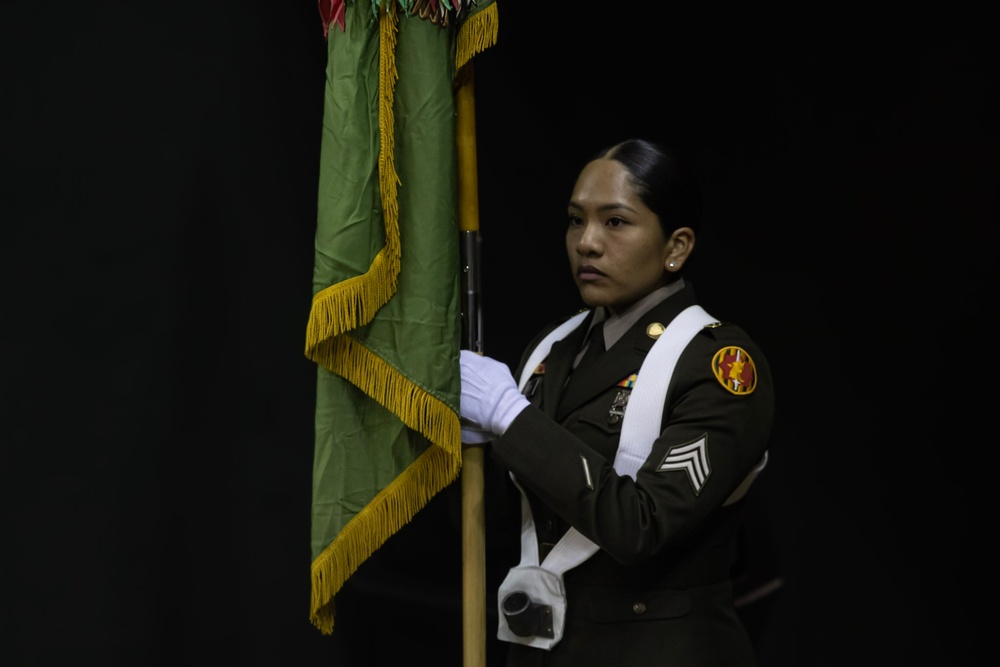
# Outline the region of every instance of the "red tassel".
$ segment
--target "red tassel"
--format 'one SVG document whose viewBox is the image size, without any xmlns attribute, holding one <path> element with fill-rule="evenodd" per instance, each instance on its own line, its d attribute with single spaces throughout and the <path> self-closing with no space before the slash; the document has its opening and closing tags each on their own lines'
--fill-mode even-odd
<svg viewBox="0 0 1000 667">
<path fill-rule="evenodd" d="M 323 26 L 324 34 L 327 38 L 330 24 L 335 22 L 343 33 L 345 30 L 345 11 L 346 5 L 345 0 L 318 0 L 318 6 Z"/>
</svg>

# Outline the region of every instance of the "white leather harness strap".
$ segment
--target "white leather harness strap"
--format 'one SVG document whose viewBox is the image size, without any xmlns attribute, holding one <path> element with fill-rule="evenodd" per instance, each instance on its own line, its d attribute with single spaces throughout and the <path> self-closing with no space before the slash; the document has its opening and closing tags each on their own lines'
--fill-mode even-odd
<svg viewBox="0 0 1000 667">
<path fill-rule="evenodd" d="M 633 479 L 648 455 L 653 442 L 659 436 L 666 390 L 679 356 L 690 341 L 704 325 L 717 321 L 699 306 L 695 305 L 687 308 L 674 318 L 651 348 L 641 367 L 631 393 L 623 422 L 619 446 L 614 463 L 616 471 Z M 582 563 L 600 548 L 574 528 L 570 528 L 541 563 L 545 570 L 560 574 Z M 543 339 L 529 357 L 529 363 L 525 364 L 519 386 L 522 388 L 538 364 L 547 356 L 552 344 L 566 336 L 582 322 L 587 313 L 583 312 L 571 318 Z M 522 494 L 521 566 L 539 565 L 536 531 L 528 502 L 519 484 Z M 655 372 L 643 373 L 642 368 L 654 368 Z"/>
<path fill-rule="evenodd" d="M 510 569 L 498 591 L 500 617 L 497 636 L 502 640 L 549 650 L 561 640 L 565 626 L 566 600 L 563 574 L 585 561 L 600 549 L 596 544 L 572 527 L 567 531 L 540 564 L 535 525 L 525 491 L 511 472 L 511 478 L 522 494 L 521 564 Z M 666 392 L 679 357 L 698 331 L 715 320 L 699 306 L 690 306 L 675 318 L 652 346 L 641 366 L 628 401 L 614 464 L 616 472 L 634 479 L 650 453 L 653 442 L 660 436 Z M 525 596 L 548 611 L 550 625 L 547 633 L 516 634 L 509 624 L 503 604 L 504 600 L 517 594 Z M 522 390 L 537 367 L 548 355 L 553 343 L 563 338 L 580 325 L 587 315 L 586 310 L 571 318 L 547 335 L 529 355 L 518 384 Z M 766 451 L 763 459 L 726 501 L 729 505 L 742 497 L 767 460 Z"/>
<path fill-rule="evenodd" d="M 522 369 L 521 377 L 517 388 L 522 391 L 525 385 L 532 375 L 537 367 L 548 355 L 553 344 L 562 339 L 579 326 L 586 317 L 590 311 L 584 310 L 571 317 L 544 337 L 530 354 Z"/>
</svg>

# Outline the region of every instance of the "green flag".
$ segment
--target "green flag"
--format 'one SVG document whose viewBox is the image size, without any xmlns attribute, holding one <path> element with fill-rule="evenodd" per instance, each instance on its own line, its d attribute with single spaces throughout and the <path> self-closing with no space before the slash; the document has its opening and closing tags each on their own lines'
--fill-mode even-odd
<svg viewBox="0 0 1000 667">
<path fill-rule="evenodd" d="M 311 539 L 312 563 L 311 622 L 328 635 L 334 628 L 334 595 L 360 564 L 460 473 L 462 450 L 458 413 L 460 386 L 458 368 L 461 322 L 455 120 L 455 75 L 475 54 L 496 42 L 497 12 L 494 0 L 468 5 L 455 0 L 372 0 L 368 2 L 320 1 L 328 47 L 314 267 L 314 296 L 306 334 L 306 356 L 318 364 Z"/>
</svg>

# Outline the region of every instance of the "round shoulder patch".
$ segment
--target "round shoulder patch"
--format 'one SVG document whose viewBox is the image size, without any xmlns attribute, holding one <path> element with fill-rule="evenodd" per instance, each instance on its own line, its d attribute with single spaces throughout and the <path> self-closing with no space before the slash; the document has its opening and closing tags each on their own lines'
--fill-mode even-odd
<svg viewBox="0 0 1000 667">
<path fill-rule="evenodd" d="M 755 365 L 749 354 L 740 347 L 732 346 L 723 348 L 716 352 L 712 360 L 712 371 L 722 386 L 731 393 L 737 395 L 748 395 L 756 389 L 757 375 Z"/>
</svg>

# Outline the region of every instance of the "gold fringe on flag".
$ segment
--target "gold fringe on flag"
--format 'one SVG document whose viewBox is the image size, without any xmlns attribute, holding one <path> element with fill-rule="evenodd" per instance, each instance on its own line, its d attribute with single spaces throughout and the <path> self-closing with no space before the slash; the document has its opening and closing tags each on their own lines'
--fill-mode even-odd
<svg viewBox="0 0 1000 667">
<path fill-rule="evenodd" d="M 414 383 L 380 357 L 347 335 L 332 340 L 334 364 L 330 370 L 349 381 L 398 417 L 409 428 L 419 432 L 436 445 L 454 455 L 458 464 L 461 458 L 459 417 L 441 401 Z"/>
<path fill-rule="evenodd" d="M 367 272 L 323 289 L 314 296 L 307 328 L 306 357 L 347 380 L 396 415 L 407 427 L 422 434 L 433 444 L 343 527 L 334 540 L 312 563 L 312 593 L 310 621 L 325 634 L 331 634 L 334 623 L 334 596 L 364 560 L 411 519 L 438 492 L 457 478 L 462 462 L 459 416 L 450 408 L 346 333 L 371 321 L 379 309 L 395 295 L 400 266 L 400 243 L 397 192 L 399 180 L 394 161 L 394 87 L 398 77 L 395 56 L 398 17 L 395 3 L 387 2 L 380 12 L 379 109 L 379 180 L 386 241 Z"/>
<path fill-rule="evenodd" d="M 311 622 L 325 634 L 331 634 L 334 622 L 333 597 L 359 565 L 390 537 L 412 519 L 434 494 L 457 478 L 462 462 L 459 421 L 453 412 L 431 395 L 419 389 L 380 358 L 345 335 L 334 340 L 335 371 L 396 414 L 409 427 L 420 432 L 437 446 L 430 447 L 398 477 L 384 489 L 341 529 L 336 538 L 312 563 L 312 587 Z"/>
<path fill-rule="evenodd" d="M 332 371 L 334 362 L 328 342 L 333 338 L 370 322 L 381 307 L 395 294 L 400 266 L 400 240 L 398 216 L 397 186 L 399 182 L 394 160 L 394 88 L 398 75 L 395 60 L 396 33 L 398 29 L 398 19 L 394 3 L 388 3 L 389 11 L 383 8 L 380 13 L 379 112 L 380 151 L 378 155 L 380 194 L 382 204 L 386 244 L 377 254 L 367 272 L 327 287 L 314 295 L 307 325 L 305 357 Z"/>
<path fill-rule="evenodd" d="M 459 70 L 477 54 L 496 44 L 498 36 L 498 29 L 499 25 L 497 3 L 493 2 L 481 10 L 469 16 L 462 24 L 457 35 L 456 50 L 456 71 Z"/>
<path fill-rule="evenodd" d="M 335 543 L 328 547 L 312 564 L 312 585 L 311 622 L 324 634 L 331 634 L 334 624 L 334 597 L 348 577 L 388 538 L 412 518 L 416 512 L 426 504 L 434 493 L 452 481 L 458 473 L 452 474 L 454 458 L 439 448 L 430 447 L 407 469 L 407 475 L 396 479 L 384 489 L 341 530 Z M 422 491 L 418 497 L 413 497 L 413 487 Z"/>
</svg>

